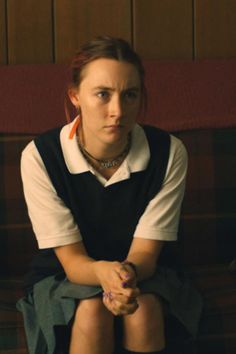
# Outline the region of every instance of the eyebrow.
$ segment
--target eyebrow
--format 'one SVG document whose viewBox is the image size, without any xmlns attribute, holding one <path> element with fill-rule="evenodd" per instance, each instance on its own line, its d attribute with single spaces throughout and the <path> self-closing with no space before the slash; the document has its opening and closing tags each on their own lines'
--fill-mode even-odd
<svg viewBox="0 0 236 354">
<path fill-rule="evenodd" d="M 93 91 L 100 90 L 111 91 L 115 91 L 115 89 L 111 87 L 103 86 L 99 86 L 92 89 L 95 90 Z M 129 87 L 122 91 L 140 91 L 140 88 L 136 86 L 132 86 L 134 87 Z"/>
</svg>

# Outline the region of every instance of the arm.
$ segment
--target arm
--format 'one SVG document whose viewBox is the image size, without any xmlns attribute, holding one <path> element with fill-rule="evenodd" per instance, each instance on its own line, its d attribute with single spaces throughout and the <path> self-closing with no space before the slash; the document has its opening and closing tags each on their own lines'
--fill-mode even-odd
<svg viewBox="0 0 236 354">
<path fill-rule="evenodd" d="M 158 258 L 162 249 L 163 245 L 163 241 L 155 240 L 151 240 L 139 238 L 134 238 L 127 256 L 127 260 L 135 264 L 137 271 L 137 279 L 138 281 L 149 278 L 152 276 L 155 271 Z"/>
<path fill-rule="evenodd" d="M 182 143 L 177 139 L 173 137 L 171 139 L 171 151 L 165 178 L 161 189 L 157 195 L 150 201 L 144 213 L 141 217 L 137 226 L 134 236 L 127 258 L 127 260 L 133 263 L 137 266 L 138 280 L 142 280 L 151 276 L 155 270 L 156 264 L 164 243 L 176 240 L 181 206 L 184 193 L 187 167 L 187 153 Z"/>
<path fill-rule="evenodd" d="M 55 189 L 52 184 L 40 155 L 33 141 L 27 145 L 27 146 L 22 153 L 21 164 L 21 174 L 25 199 L 28 209 L 28 213 L 31 221 L 35 236 L 37 240 L 39 249 L 52 248 L 68 244 L 72 244 L 82 240 L 77 224 L 75 222 L 70 210 L 65 205 L 57 194 Z"/>
<path fill-rule="evenodd" d="M 61 246 L 54 248 L 54 252 L 62 265 L 69 280 L 74 283 L 78 283 L 88 285 L 96 285 L 94 286 L 100 285 L 99 279 L 97 276 L 95 271 L 97 262 L 95 260 L 88 256 L 85 248 L 82 241 L 77 243 Z"/>
<path fill-rule="evenodd" d="M 125 281 L 126 285 L 125 288 L 118 292 L 114 292 L 112 301 L 108 298 L 104 298 L 104 302 L 108 309 L 115 314 L 120 314 L 120 310 L 128 306 L 129 311 L 121 313 L 122 314 L 131 313 L 135 312 L 138 307 L 137 297 L 139 294 L 137 287 L 137 282 L 151 277 L 155 271 L 157 261 L 161 251 L 163 245 L 163 241 L 150 240 L 139 238 L 135 238 L 132 243 L 129 252 L 127 256 L 127 260 L 135 265 L 137 273 L 136 275 L 133 268 L 126 264 L 120 274 L 123 273 Z M 137 291 L 128 295 L 125 292 L 126 289 L 133 289 Z M 124 273 L 124 269 L 127 271 L 127 274 Z"/>
<path fill-rule="evenodd" d="M 87 285 L 101 286 L 105 292 L 121 293 L 127 296 L 132 296 L 137 293 L 135 289 L 125 289 L 122 284 L 125 278 L 128 273 L 121 263 L 116 261 L 112 262 L 108 261 L 97 261 L 88 256 L 85 248 L 82 242 L 77 243 L 68 245 L 54 248 L 54 250 L 59 260 L 63 267 L 68 278 L 71 282 L 76 283 Z"/>
<path fill-rule="evenodd" d="M 110 294 L 110 296 L 103 296 L 103 304 L 115 315 L 126 315 L 135 312 L 138 307 L 136 299 L 139 294 L 139 291 L 136 286 L 128 287 L 123 286 L 124 279 L 126 280 L 130 273 L 120 262 L 96 261 L 88 256 L 82 242 L 55 248 L 55 252 L 65 271 L 68 278 L 71 282 L 88 285 L 100 285 L 103 289 L 105 294 Z"/>
</svg>

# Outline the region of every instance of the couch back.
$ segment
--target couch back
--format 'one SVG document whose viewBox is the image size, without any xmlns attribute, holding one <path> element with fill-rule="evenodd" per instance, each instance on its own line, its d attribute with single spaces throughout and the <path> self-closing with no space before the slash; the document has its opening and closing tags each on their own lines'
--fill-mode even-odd
<svg viewBox="0 0 236 354">
<path fill-rule="evenodd" d="M 222 128 L 235 126 L 236 114 L 236 60 L 210 60 L 212 61 L 186 62 L 171 62 L 149 61 L 144 62 L 146 73 L 146 83 L 148 94 L 148 108 L 146 114 L 139 118 L 143 122 L 153 124 L 169 131 L 178 131 L 211 128 Z M 65 122 L 64 101 L 67 84 L 70 80 L 70 74 L 67 66 L 60 64 L 44 64 L 40 65 L 22 65 L 0 66 L 0 132 L 9 133 L 28 133 L 38 134 Z"/>
<path fill-rule="evenodd" d="M 145 62 L 146 74 L 146 84 L 148 92 L 148 109 L 145 115 L 139 118 L 142 123 L 153 124 L 171 132 L 182 139 L 189 153 L 189 166 L 186 190 L 179 231 L 179 245 L 178 250 L 185 265 L 192 265 L 220 263 L 231 261 L 235 257 L 236 209 L 236 127 L 236 59 L 226 61 L 180 62 Z M 0 197 L 0 276 L 14 276 L 24 274 L 30 260 L 37 247 L 30 224 L 23 196 L 20 174 L 20 155 L 25 145 L 36 135 L 46 130 L 64 123 L 64 95 L 69 76 L 66 66 L 58 64 L 51 65 L 38 65 L 0 66 L 0 171 L 2 178 Z"/>
</svg>

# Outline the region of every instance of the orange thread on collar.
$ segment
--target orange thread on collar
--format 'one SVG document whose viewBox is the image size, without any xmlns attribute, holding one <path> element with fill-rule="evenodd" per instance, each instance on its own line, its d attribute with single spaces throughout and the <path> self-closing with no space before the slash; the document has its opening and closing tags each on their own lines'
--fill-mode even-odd
<svg viewBox="0 0 236 354">
<path fill-rule="evenodd" d="M 69 139 L 73 139 L 73 138 L 80 123 L 80 117 L 78 116 L 75 121 L 70 131 L 69 135 Z"/>
</svg>

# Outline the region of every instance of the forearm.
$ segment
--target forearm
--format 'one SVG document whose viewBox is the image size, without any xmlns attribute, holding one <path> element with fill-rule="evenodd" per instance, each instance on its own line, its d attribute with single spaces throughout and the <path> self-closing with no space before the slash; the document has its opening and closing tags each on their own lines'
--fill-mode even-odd
<svg viewBox="0 0 236 354">
<path fill-rule="evenodd" d="M 157 241 L 155 252 L 152 252 L 148 250 L 137 248 L 133 243 L 127 256 L 127 261 L 132 262 L 136 267 L 137 273 L 137 277 L 138 281 L 140 281 L 149 278 L 154 274 L 160 253 L 163 246 L 163 242 L 159 241 Z"/>
<path fill-rule="evenodd" d="M 105 294 L 112 293 L 112 296 L 121 295 L 127 299 L 135 299 L 140 291 L 135 287 L 129 288 L 124 287 L 124 283 L 127 279 L 129 273 L 121 263 L 117 261 L 102 261 L 104 260 L 97 261 L 90 257 L 88 255 L 82 242 L 78 242 L 78 243 L 70 245 L 58 247 L 54 249 L 57 256 L 63 267 L 70 282 L 84 285 L 101 286 Z"/>
<path fill-rule="evenodd" d="M 101 266 L 105 261 L 97 261 L 87 256 L 78 256 L 69 263 L 66 272 L 67 277 L 72 283 L 76 283 L 86 285 L 98 286 L 102 284 L 100 284 L 100 280 L 98 276 L 98 271 Z"/>
<path fill-rule="evenodd" d="M 56 255 L 62 265 L 67 277 L 71 282 L 80 284 L 97 286 L 101 283 L 99 275 L 100 270 L 109 263 L 105 261 L 97 261 L 89 256 L 86 251 L 81 241 L 75 244 L 64 246 L 58 247 L 54 249 Z"/>
<path fill-rule="evenodd" d="M 138 281 L 146 279 L 151 277 L 155 271 L 156 263 L 155 264 L 151 258 L 150 260 L 150 255 L 143 252 L 139 252 L 141 253 L 133 253 L 129 255 L 128 254 L 127 260 L 135 265 L 137 273 L 137 279 Z"/>
</svg>

